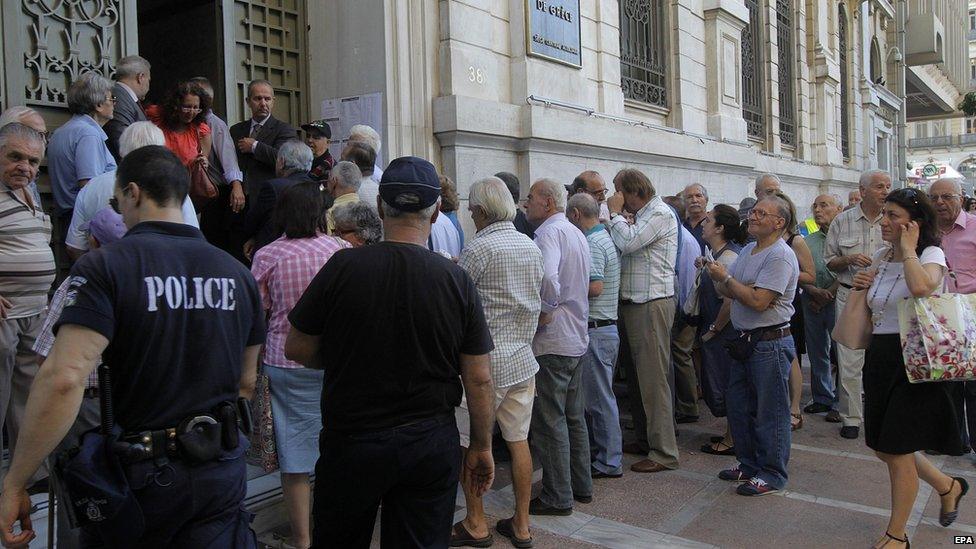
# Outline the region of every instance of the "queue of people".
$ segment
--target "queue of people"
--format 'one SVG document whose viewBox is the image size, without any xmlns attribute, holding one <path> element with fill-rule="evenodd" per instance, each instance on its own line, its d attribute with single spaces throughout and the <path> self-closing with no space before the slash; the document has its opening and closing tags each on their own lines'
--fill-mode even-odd
<svg viewBox="0 0 976 549">
<path fill-rule="evenodd" d="M 60 516 L 59 547 L 87 546 L 134 539 L 144 546 L 255 546 L 249 515 L 241 506 L 246 486 L 243 435 L 259 375 L 267 380 L 274 440 L 294 547 L 368 546 L 379 510 L 382 538 L 419 546 L 490 546 L 496 532 L 518 547 L 532 547 L 531 515 L 565 516 L 596 498 L 593 480 L 624 477 L 623 453 L 640 456 L 629 468 L 633 474 L 665 473 L 680 467 L 676 425 L 699 421 L 699 394 L 714 417 L 727 417 L 727 429 L 701 448 L 704 453 L 735 458 L 715 468 L 744 497 L 783 491 L 789 480 L 791 432 L 803 428 L 803 413 L 841 424 L 840 437 L 864 440 L 891 471 L 891 520 L 875 547 L 908 546 L 906 527 L 920 477 L 941 496 L 940 524 L 951 525 L 969 485 L 936 469 L 920 451 L 957 455 L 970 450 L 976 391 L 962 384 L 908 384 L 898 342 L 897 301 L 937 293 L 945 284 L 964 294 L 976 286 L 976 217 L 963 210 L 962 191 L 953 179 L 934 182 L 927 194 L 911 188 L 892 191 L 888 172 L 865 171 L 846 211 L 837 195 L 822 194 L 810 205 L 816 230 L 801 234 L 797 209 L 774 173 L 756 177 L 755 200 L 741 209 L 709 202 L 707 187 L 695 182 L 674 198 L 661 196 L 646 173 L 629 167 L 613 175 L 613 194 L 600 173 L 584 171 L 568 186 L 548 177 L 533 181 L 523 202 L 517 177 L 505 171 L 470 184 L 467 207 L 476 231 L 466 236 L 458 219 L 459 187 L 425 159 L 407 156 L 378 167 L 379 136 L 373 128 L 356 125 L 338 160 L 328 152 L 333 129 L 322 119 L 302 125 L 306 137 L 273 116 L 274 86 L 258 79 L 246 87 L 251 118 L 228 128 L 210 109 L 214 91 L 202 77 L 176 84 L 162 104 L 142 107 L 152 70 L 143 58 L 125 58 L 115 83 L 88 72 L 67 92 L 73 118 L 50 137 L 34 112 L 21 109 L 0 115 L 0 260 L 11 267 L 0 277 L 3 359 L 0 381 L 0 415 L 14 456 L 0 495 L 0 537 L 6 547 L 31 541 L 28 494 L 49 474 L 88 468 L 87 492 L 68 474 L 62 507 L 87 506 L 80 531 Z M 513 514 L 489 526 L 482 499 L 493 480 L 492 434 L 496 424 L 512 459 Z M 46 155 L 65 245 L 76 262 L 48 304 L 56 270 L 50 242 L 52 223 L 31 187 Z M 831 340 L 835 324 L 865 313 L 871 320 L 866 351 Z M 216 196 L 193 206 L 190 175 L 200 168 L 215 177 Z M 625 445 L 614 381 L 624 376 L 635 438 Z M 809 355 L 813 401 L 802 408 L 800 355 Z M 458 482 L 466 497 L 466 517 L 453 522 Z M 542 493 L 531 498 L 533 462 L 542 466 Z M 124 92 L 127 115 L 113 117 Z M 362 330 L 364 322 L 393 329 Z M 106 399 L 115 413 L 100 417 Z"/>
</svg>

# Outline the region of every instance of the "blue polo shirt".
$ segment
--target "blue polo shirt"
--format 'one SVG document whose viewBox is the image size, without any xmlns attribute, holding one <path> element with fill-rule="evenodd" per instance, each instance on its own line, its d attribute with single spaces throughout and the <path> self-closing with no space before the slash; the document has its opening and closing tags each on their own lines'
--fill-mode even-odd
<svg viewBox="0 0 976 549">
<path fill-rule="evenodd" d="M 209 412 L 221 402 L 237 400 L 244 347 L 264 343 L 265 321 L 257 285 L 249 270 L 231 256 L 206 242 L 200 230 L 183 224 L 144 221 L 134 227 L 119 241 L 87 253 L 72 268 L 64 311 L 55 326 L 55 334 L 62 324 L 80 325 L 96 331 L 110 341 L 102 359 L 110 367 L 116 422 L 128 431 L 174 427 L 192 413 Z"/>
<path fill-rule="evenodd" d="M 91 116 L 78 114 L 74 116 L 52 134 L 47 150 L 48 169 L 58 216 L 72 209 L 79 189 L 77 181 L 89 179 L 117 168 L 115 161 L 106 145 L 107 135 Z"/>
<path fill-rule="evenodd" d="M 590 281 L 603 281 L 603 292 L 598 296 L 589 298 L 589 320 L 617 320 L 620 282 L 620 267 L 619 254 L 610 235 L 603 224 L 597 224 L 585 233 L 591 256 L 591 267 L 589 277 Z"/>
</svg>

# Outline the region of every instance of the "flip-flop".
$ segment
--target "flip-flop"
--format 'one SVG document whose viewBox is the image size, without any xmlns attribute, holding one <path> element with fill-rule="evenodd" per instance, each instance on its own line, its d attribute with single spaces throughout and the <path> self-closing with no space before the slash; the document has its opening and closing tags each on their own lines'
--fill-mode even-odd
<svg viewBox="0 0 976 549">
<path fill-rule="evenodd" d="M 453 524 L 449 546 L 452 547 L 490 547 L 494 541 L 493 536 L 489 530 L 488 535 L 482 538 L 475 538 L 464 526 L 463 521 Z"/>
<path fill-rule="evenodd" d="M 802 429 L 804 423 L 803 418 L 801 414 L 796 414 L 790 413 L 791 418 L 791 431 L 796 431 Z M 799 420 L 795 423 L 792 422 L 792 419 Z"/>
<path fill-rule="evenodd" d="M 710 444 L 702 445 L 700 449 L 704 453 L 712 455 L 727 456 L 735 456 L 735 450 L 734 446 L 729 446 L 721 441 L 717 441 L 716 443 L 720 443 L 721 446 L 726 446 L 726 449 L 722 450 L 717 450 Z"/>
<path fill-rule="evenodd" d="M 517 538 L 514 531 L 513 518 L 500 519 L 496 525 L 498 533 L 509 539 L 513 546 L 520 549 L 533 548 L 533 539 L 531 536 L 526 539 Z"/>
</svg>

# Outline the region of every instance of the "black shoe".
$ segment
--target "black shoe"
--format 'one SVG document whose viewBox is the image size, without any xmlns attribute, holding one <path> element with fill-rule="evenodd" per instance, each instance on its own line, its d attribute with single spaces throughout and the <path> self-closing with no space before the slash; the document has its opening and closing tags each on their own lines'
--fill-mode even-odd
<svg viewBox="0 0 976 549">
<path fill-rule="evenodd" d="M 841 437 L 848 439 L 857 439 L 859 435 L 859 426 L 845 426 L 841 428 L 840 433 Z"/>
<path fill-rule="evenodd" d="M 580 503 L 587 504 L 591 503 L 593 499 L 591 494 L 588 496 L 578 495 L 574 493 L 573 498 L 574 496 L 574 500 Z"/>
<path fill-rule="evenodd" d="M 623 477 L 623 472 L 615 474 L 605 473 L 596 469 L 591 469 L 591 478 L 594 479 L 609 478 L 614 479 Z"/>
<path fill-rule="evenodd" d="M 825 421 L 831 423 L 842 423 L 842 418 L 837 410 L 831 410 L 827 412 L 825 417 Z"/>
<path fill-rule="evenodd" d="M 817 414 L 826 412 L 830 411 L 831 408 L 827 405 L 818 402 L 814 402 L 803 408 L 803 413 L 813 414 Z"/>
<path fill-rule="evenodd" d="M 532 515 L 564 516 L 568 516 L 572 514 L 572 508 L 561 509 L 547 505 L 538 498 L 530 500 L 529 514 Z"/>
<path fill-rule="evenodd" d="M 675 419 L 676 423 L 680 424 L 693 423 L 697 422 L 699 420 L 699 416 L 697 415 L 676 414 Z"/>
</svg>

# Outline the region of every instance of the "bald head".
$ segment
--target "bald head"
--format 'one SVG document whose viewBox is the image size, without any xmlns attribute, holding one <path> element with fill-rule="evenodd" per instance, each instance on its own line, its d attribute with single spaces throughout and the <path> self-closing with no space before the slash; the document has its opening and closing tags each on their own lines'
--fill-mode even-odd
<svg viewBox="0 0 976 549">
<path fill-rule="evenodd" d="M 960 183 L 954 179 L 944 179 L 938 180 L 931 184 L 928 190 L 928 195 L 936 211 L 938 223 L 942 229 L 950 229 L 961 212 L 963 206 L 962 189 Z"/>
<path fill-rule="evenodd" d="M 811 206 L 811 210 L 815 221 L 825 231 L 836 216 L 843 211 L 843 206 L 839 197 L 833 194 L 822 194 L 817 197 Z"/>
<path fill-rule="evenodd" d="M 598 172 L 592 170 L 588 170 L 580 173 L 574 180 L 571 186 L 571 194 L 575 195 L 576 193 L 584 192 L 595 199 L 599 202 L 604 202 L 606 198 L 607 187 L 603 178 Z"/>
</svg>

